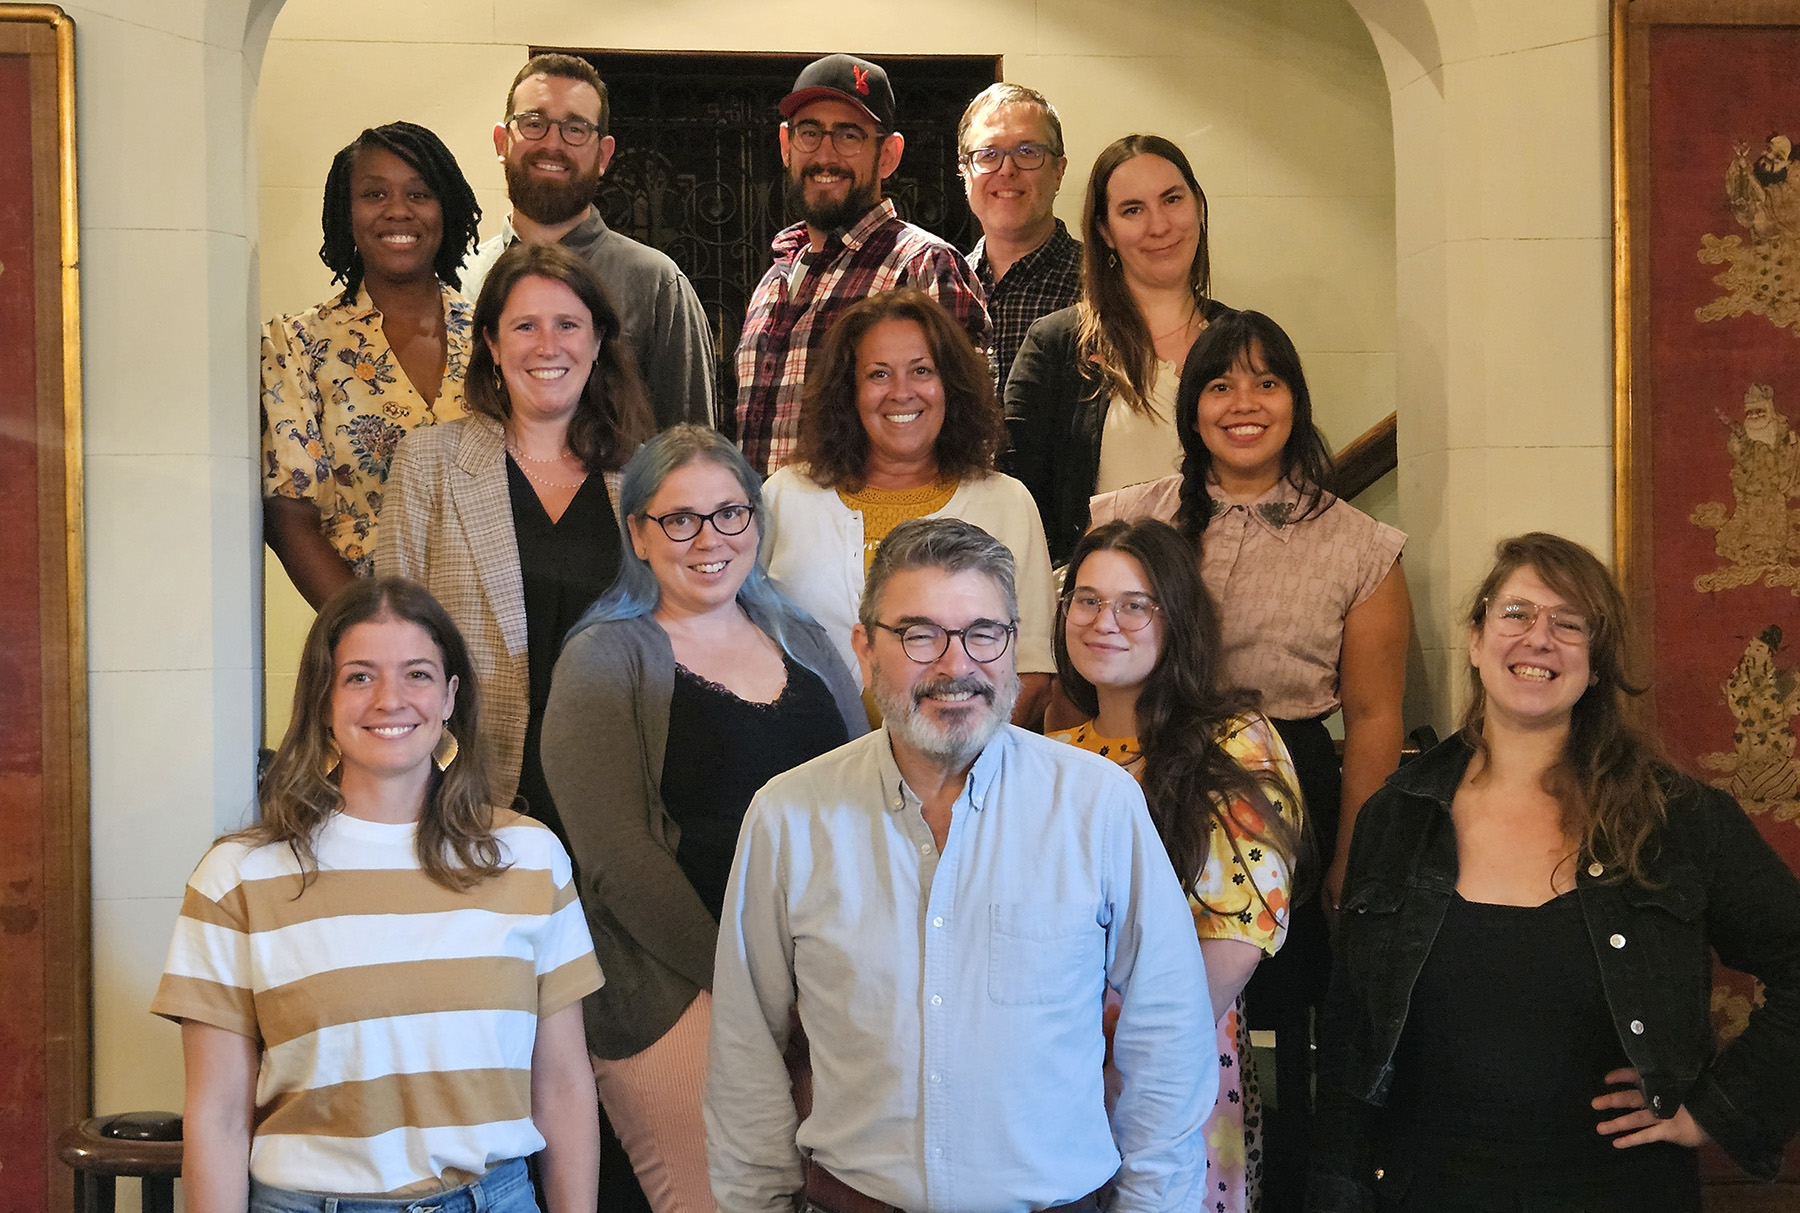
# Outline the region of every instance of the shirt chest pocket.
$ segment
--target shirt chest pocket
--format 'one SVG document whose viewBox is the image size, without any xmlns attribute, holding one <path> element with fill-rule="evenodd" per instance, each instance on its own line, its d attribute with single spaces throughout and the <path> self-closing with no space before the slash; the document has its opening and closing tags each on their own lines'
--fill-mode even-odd
<svg viewBox="0 0 1800 1213">
<path fill-rule="evenodd" d="M 991 1001 L 1003 1005 L 1048 1005 L 1096 998 L 1104 980 L 1105 934 L 1093 907 L 1035 903 L 998 903 L 990 906 L 989 991 Z"/>
</svg>

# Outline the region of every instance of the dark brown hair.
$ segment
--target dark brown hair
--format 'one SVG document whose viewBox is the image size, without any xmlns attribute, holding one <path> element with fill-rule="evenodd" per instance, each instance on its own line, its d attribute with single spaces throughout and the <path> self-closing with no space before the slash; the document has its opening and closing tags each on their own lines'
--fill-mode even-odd
<svg viewBox="0 0 1800 1213">
<path fill-rule="evenodd" d="M 592 64 L 578 56 L 557 52 L 545 52 L 532 57 L 516 74 L 508 90 L 502 122 L 508 122 L 512 118 L 514 97 L 518 86 L 531 76 L 538 75 L 575 80 L 589 85 L 598 93 L 599 105 L 596 139 L 609 135 L 610 105 L 607 87 Z"/>
<path fill-rule="evenodd" d="M 1561 806 L 1564 833 L 1579 843 L 1577 863 L 1600 862 L 1619 877 L 1645 882 L 1643 859 L 1648 844 L 1665 819 L 1664 784 L 1670 769 L 1655 741 L 1632 721 L 1627 703 L 1647 688 L 1630 675 L 1627 652 L 1628 619 L 1624 599 L 1610 573 L 1588 549 L 1564 537 L 1534 531 L 1498 542 L 1495 564 L 1474 595 L 1466 619 L 1473 634 L 1486 628 L 1487 605 L 1514 572 L 1529 569 L 1589 621 L 1588 666 L 1594 680 L 1574 705 L 1561 759 L 1545 775 L 1545 788 Z M 1486 696 L 1479 669 L 1471 669 L 1472 697 L 1462 725 L 1462 736 L 1484 764 L 1489 753 L 1484 731 Z"/>
<path fill-rule="evenodd" d="M 539 277 L 559 282 L 574 292 L 589 311 L 600 349 L 568 427 L 567 445 L 593 473 L 621 468 L 638 446 L 655 433 L 655 423 L 629 347 L 623 342 L 621 321 L 603 287 L 586 261 L 560 244 L 533 244 L 521 240 L 502 253 L 483 283 L 473 316 L 476 333 L 464 388 L 470 410 L 503 423 L 511 416 L 510 398 L 488 343 L 497 338 L 502 313 L 515 287 L 526 277 Z"/>
<path fill-rule="evenodd" d="M 959 481 L 991 474 L 1006 439 L 1004 415 L 995 393 L 989 364 L 948 311 L 927 293 L 914 287 L 869 296 L 845 310 L 830 326 L 820 352 L 812 359 L 804 388 L 798 442 L 793 461 L 806 465 L 807 475 L 822 487 L 856 490 L 863 486 L 870 444 L 858 408 L 858 353 L 861 340 L 876 326 L 886 320 L 912 321 L 920 327 L 943 387 L 944 419 L 935 447 L 939 479 Z"/>
<path fill-rule="evenodd" d="M 316 840 L 327 819 L 345 806 L 337 781 L 327 769 L 334 751 L 331 727 L 336 649 L 344 634 L 359 623 L 390 618 L 411 622 L 426 630 L 438 648 L 446 678 L 458 680 L 453 712 L 443 726 L 459 743 L 458 755 L 444 772 L 432 775 L 416 834 L 416 854 L 424 874 L 444 888 L 463 891 L 505 867 L 495 836 L 489 779 L 480 738 L 480 696 L 478 679 L 459 631 L 442 606 L 424 587 L 401 577 L 357 578 L 331 598 L 314 621 L 302 649 L 290 724 L 258 788 L 260 822 L 230 837 L 251 845 L 286 844 L 302 866 L 302 893 L 316 871 Z"/>
<path fill-rule="evenodd" d="M 1220 738 L 1227 723 L 1257 709 L 1257 693 L 1222 685 L 1220 626 L 1216 608 L 1201 579 L 1191 545 L 1169 525 L 1153 518 L 1105 523 L 1086 534 L 1073 551 L 1062 588 L 1054 633 L 1055 664 L 1062 687 L 1074 705 L 1091 718 L 1098 713 L 1098 692 L 1071 662 L 1066 639 L 1067 610 L 1086 557 L 1111 550 L 1135 559 L 1160 610 L 1164 640 L 1156 662 L 1135 702 L 1138 737 L 1145 758 L 1141 784 L 1154 823 L 1184 888 L 1192 888 L 1209 857 L 1212 830 L 1223 829 L 1237 851 L 1236 833 L 1248 833 L 1287 860 L 1297 892 L 1312 867 L 1312 842 L 1304 822 L 1290 822 L 1275 809 L 1273 792 L 1300 806 L 1299 792 L 1271 769 L 1248 770 L 1223 749 Z M 1263 829 L 1252 832 L 1232 808 L 1241 801 L 1261 819 Z M 1272 909 L 1263 890 L 1252 887 L 1265 909 Z M 1238 913 L 1238 908 L 1208 906 L 1216 913 Z"/>
<path fill-rule="evenodd" d="M 1131 407 L 1146 410 L 1155 364 L 1154 340 L 1125 280 L 1123 269 L 1103 233 L 1108 224 L 1108 182 L 1121 165 L 1141 155 L 1156 155 L 1174 164 L 1194 196 L 1199 218 L 1199 242 L 1188 276 L 1198 314 L 1205 317 L 1211 295 L 1206 198 L 1184 153 L 1171 141 L 1152 134 L 1131 134 L 1115 141 L 1100 152 L 1090 173 L 1083 207 L 1082 297 L 1078 304 L 1078 356 L 1084 365 L 1091 363 L 1100 371 L 1102 394 L 1116 394 Z"/>
<path fill-rule="evenodd" d="M 1291 431 L 1281 453 L 1281 473 L 1301 494 L 1301 509 L 1292 522 L 1324 512 L 1337 500 L 1325 488 L 1335 479 L 1335 463 L 1322 433 L 1317 427 L 1300 357 L 1291 339 L 1277 323 L 1260 312 L 1246 310 L 1224 312 L 1198 337 L 1185 362 L 1175 402 L 1175 425 L 1184 452 L 1177 527 L 1197 546 L 1214 508 L 1208 485 L 1213 457 L 1199 429 L 1199 400 L 1206 386 L 1240 364 L 1272 374 L 1287 386 L 1293 399 Z"/>
</svg>

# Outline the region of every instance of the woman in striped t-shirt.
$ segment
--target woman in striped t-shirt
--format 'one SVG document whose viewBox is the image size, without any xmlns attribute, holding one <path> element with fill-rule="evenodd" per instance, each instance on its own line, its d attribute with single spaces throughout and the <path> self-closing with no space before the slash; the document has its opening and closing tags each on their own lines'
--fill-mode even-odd
<svg viewBox="0 0 1800 1213">
<path fill-rule="evenodd" d="M 463 641 L 443 609 L 417 584 L 391 578 L 356 581 L 325 606 L 303 649 L 292 722 L 259 792 L 261 822 L 214 845 L 191 878 L 153 1011 L 181 1022 L 186 1066 L 184 1189 L 189 1213 L 364 1213 L 423 1198 L 444 1212 L 532 1213 L 537 1207 L 523 1157 L 539 1152 L 550 1213 L 591 1213 L 596 1201 L 597 1117 L 579 1004 L 601 981 L 565 853 L 547 827 L 490 806 L 479 746 L 455 743 L 478 735 L 478 690 Z"/>
</svg>

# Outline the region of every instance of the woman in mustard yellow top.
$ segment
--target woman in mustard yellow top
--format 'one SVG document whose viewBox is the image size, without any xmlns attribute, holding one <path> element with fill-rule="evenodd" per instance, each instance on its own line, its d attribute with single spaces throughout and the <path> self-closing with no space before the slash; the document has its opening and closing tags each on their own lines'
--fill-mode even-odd
<svg viewBox="0 0 1800 1213">
<path fill-rule="evenodd" d="M 1013 719 L 1020 723 L 1040 721 L 1054 663 L 1049 642 L 1054 593 L 1046 542 L 1035 504 L 1023 484 L 993 469 L 1006 434 L 989 367 L 949 312 L 922 290 L 904 289 L 870 297 L 846 310 L 833 324 L 806 380 L 796 455 L 763 488 L 769 530 L 767 570 L 783 592 L 820 622 L 850 668 L 857 668 L 850 642 L 869 561 L 885 535 L 904 520 L 929 516 L 957 518 L 981 527 L 1007 545 L 1018 563 L 1018 668 L 1024 686 Z"/>
<path fill-rule="evenodd" d="M 1072 554 L 1062 594 L 1055 640 L 1058 676 L 1071 701 L 1090 719 L 1071 730 L 1050 735 L 1116 761 L 1141 782 L 1154 823 L 1188 892 L 1211 989 L 1221 1067 L 1219 1100 L 1205 1128 L 1208 1166 L 1205 1210 L 1239 1213 L 1255 1205 L 1260 1157 L 1260 1105 L 1245 1062 L 1249 1044 L 1238 998 L 1259 961 L 1280 949 L 1287 932 L 1296 872 L 1308 848 L 1295 775 L 1287 750 L 1267 718 L 1254 709 L 1255 695 L 1219 685 L 1219 623 L 1186 541 L 1164 522 L 1147 520 L 1106 523 L 1083 537 Z"/>
</svg>

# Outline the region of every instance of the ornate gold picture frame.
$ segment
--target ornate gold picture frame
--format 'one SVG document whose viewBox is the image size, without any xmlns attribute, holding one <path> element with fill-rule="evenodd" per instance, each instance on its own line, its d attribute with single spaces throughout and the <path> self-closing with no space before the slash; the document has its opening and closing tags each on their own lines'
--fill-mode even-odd
<svg viewBox="0 0 1800 1213">
<path fill-rule="evenodd" d="M 9 1207 L 66 1210 L 71 1202 L 70 1177 L 52 1150 L 58 1132 L 90 1110 L 91 981 L 86 666 L 84 634 L 79 262 L 76 180 L 73 22 L 55 5 L 0 4 L 0 331 L 7 347 L 0 354 L 0 658 L 0 968 L 6 983 L 0 1002 L 0 1044 L 7 1080 L 0 1088 L 0 1165 Z"/>
</svg>

